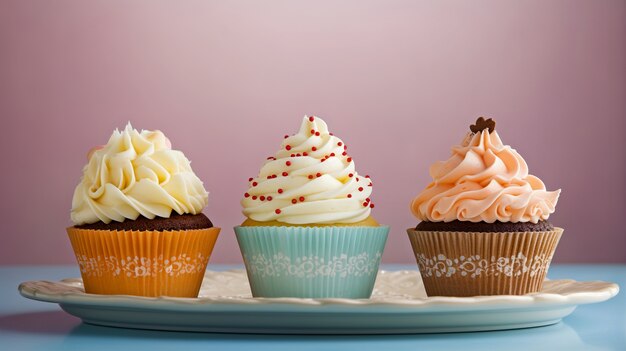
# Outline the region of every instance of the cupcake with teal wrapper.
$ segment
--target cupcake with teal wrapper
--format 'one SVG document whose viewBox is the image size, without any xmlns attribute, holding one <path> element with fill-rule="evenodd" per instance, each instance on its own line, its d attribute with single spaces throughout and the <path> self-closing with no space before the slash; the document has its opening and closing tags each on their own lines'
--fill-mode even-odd
<svg viewBox="0 0 626 351">
<path fill-rule="evenodd" d="M 318 117 L 305 115 L 298 133 L 284 138 L 281 148 L 274 156 L 268 157 L 257 176 L 249 179 L 249 188 L 241 202 L 246 220 L 235 231 L 245 264 L 253 296 L 258 297 L 340 298 L 370 298 L 389 230 L 389 226 L 382 226 L 370 215 L 374 205 L 370 198 L 373 184 L 369 176 L 359 175 L 343 141 L 329 132 L 326 123 Z"/>
</svg>

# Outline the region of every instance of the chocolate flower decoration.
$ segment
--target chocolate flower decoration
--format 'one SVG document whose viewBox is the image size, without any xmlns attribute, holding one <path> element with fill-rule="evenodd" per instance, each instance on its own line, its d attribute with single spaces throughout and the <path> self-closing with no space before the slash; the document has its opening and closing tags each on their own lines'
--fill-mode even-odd
<svg viewBox="0 0 626 351">
<path fill-rule="evenodd" d="M 491 118 L 489 118 L 485 120 L 484 117 L 479 117 L 473 125 L 470 125 L 470 129 L 472 133 L 477 133 L 483 131 L 484 129 L 488 129 L 491 134 L 495 129 L 496 122 Z"/>
</svg>

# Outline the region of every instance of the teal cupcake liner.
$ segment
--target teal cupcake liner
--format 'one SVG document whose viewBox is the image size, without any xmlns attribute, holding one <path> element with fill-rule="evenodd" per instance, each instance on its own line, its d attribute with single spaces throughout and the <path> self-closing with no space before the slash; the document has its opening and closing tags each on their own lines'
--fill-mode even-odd
<svg viewBox="0 0 626 351">
<path fill-rule="evenodd" d="M 389 231 L 389 226 L 371 227 L 322 227 L 238 226 L 234 228 L 246 268 L 253 296 L 258 297 L 338 298 L 370 298 Z"/>
</svg>

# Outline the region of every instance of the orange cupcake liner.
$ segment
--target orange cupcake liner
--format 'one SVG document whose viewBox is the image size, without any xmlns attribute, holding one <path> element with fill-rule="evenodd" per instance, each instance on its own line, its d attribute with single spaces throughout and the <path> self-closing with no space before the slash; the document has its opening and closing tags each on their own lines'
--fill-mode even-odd
<svg viewBox="0 0 626 351">
<path fill-rule="evenodd" d="M 69 227 L 67 231 L 78 263 L 86 292 L 96 294 L 117 294 L 151 296 L 197 297 L 208 262 L 221 228 L 174 231 L 126 231 L 88 230 Z"/>
<path fill-rule="evenodd" d="M 447 232 L 407 230 L 425 288 L 428 296 L 468 296 L 491 295 L 521 295 L 540 291 L 557 245 L 563 232 L 563 228 L 554 228 L 554 231 L 536 232 L 505 232 L 495 233 L 473 232 Z"/>
</svg>

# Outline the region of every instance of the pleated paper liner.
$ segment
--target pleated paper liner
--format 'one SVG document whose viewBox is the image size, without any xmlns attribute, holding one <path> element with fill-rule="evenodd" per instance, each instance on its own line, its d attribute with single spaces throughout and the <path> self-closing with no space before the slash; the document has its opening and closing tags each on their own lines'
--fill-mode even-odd
<svg viewBox="0 0 626 351">
<path fill-rule="evenodd" d="M 258 297 L 338 298 L 369 298 L 372 292 L 389 230 L 388 226 L 372 227 L 323 227 L 237 226 L 235 230 L 246 268 L 253 296 Z"/>
<path fill-rule="evenodd" d="M 554 231 L 536 232 L 503 232 L 499 233 L 418 231 L 414 229 L 407 230 L 425 288 L 428 296 L 467 296 L 490 295 L 520 295 L 540 291 L 558 242 L 563 232 L 563 228 L 554 228 Z"/>
<path fill-rule="evenodd" d="M 96 294 L 118 294 L 152 296 L 197 297 L 207 264 L 221 228 L 214 228 L 174 231 L 126 231 L 88 230 L 71 227 L 67 231 L 78 263 L 86 292 Z"/>
</svg>

